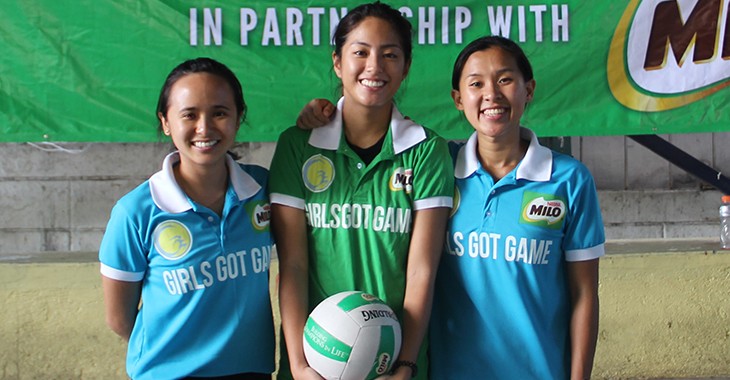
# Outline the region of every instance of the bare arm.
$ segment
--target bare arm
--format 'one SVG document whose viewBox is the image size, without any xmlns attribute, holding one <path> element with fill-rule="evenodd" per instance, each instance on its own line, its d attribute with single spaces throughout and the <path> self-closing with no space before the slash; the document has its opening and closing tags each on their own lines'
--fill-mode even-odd
<svg viewBox="0 0 730 380">
<path fill-rule="evenodd" d="M 313 99 L 305 105 L 303 109 L 301 110 L 296 122 L 297 127 L 307 130 L 312 129 L 326 125 L 330 120 L 334 114 L 336 106 L 328 100 L 324 99 Z"/>
<path fill-rule="evenodd" d="M 407 264 L 406 288 L 404 301 L 403 322 L 403 344 L 397 360 L 416 362 L 418 357 L 420 347 L 427 330 L 432 306 L 435 278 L 442 249 L 449 209 L 445 208 L 432 208 L 415 212 L 413 230 Z M 394 374 L 393 378 L 411 379 L 411 369 L 403 365 Z"/>
<path fill-rule="evenodd" d="M 322 379 L 308 365 L 303 353 L 302 340 L 304 326 L 308 317 L 308 248 L 306 232 L 306 218 L 304 210 L 277 204 L 273 204 L 271 221 L 279 257 L 279 269 L 280 273 L 279 294 L 282 328 L 286 342 L 286 346 L 292 374 L 295 379 Z"/>
<path fill-rule="evenodd" d="M 131 334 L 138 311 L 139 304 L 141 296 L 141 282 L 128 282 L 111 279 L 102 275 L 102 284 L 104 296 L 106 323 L 114 332 L 127 341 L 128 341 Z"/>
<path fill-rule="evenodd" d="M 572 304 L 572 312 L 570 326 L 571 354 L 571 380 L 590 379 L 592 370 L 598 332 L 599 312 L 598 281 L 599 259 L 567 263 L 568 279 Z"/>
</svg>

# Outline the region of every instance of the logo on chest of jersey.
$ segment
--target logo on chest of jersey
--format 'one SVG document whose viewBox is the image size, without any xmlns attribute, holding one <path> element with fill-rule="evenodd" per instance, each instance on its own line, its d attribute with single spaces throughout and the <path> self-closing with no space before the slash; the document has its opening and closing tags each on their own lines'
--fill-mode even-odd
<svg viewBox="0 0 730 380">
<path fill-rule="evenodd" d="M 391 176 L 389 183 L 389 188 L 393 191 L 404 191 L 408 194 L 410 194 L 413 188 L 413 171 L 410 167 L 408 169 L 401 167 L 396 168 Z"/>
<path fill-rule="evenodd" d="M 522 210 L 520 222 L 523 223 L 555 229 L 561 229 L 567 209 L 565 201 L 558 197 L 553 195 L 530 192 L 523 193 Z"/>
<path fill-rule="evenodd" d="M 155 229 L 153 233 L 153 240 L 154 246 L 158 253 L 169 260 L 177 260 L 183 258 L 190 250 L 192 246 L 193 240 L 192 236 L 188 228 L 180 222 L 175 220 L 168 220 L 159 224 Z"/>
<path fill-rule="evenodd" d="M 264 231 L 268 229 L 271 217 L 270 204 L 265 202 L 258 202 L 254 204 L 249 206 L 249 212 L 251 216 L 251 222 L 254 230 L 259 231 Z"/>
<path fill-rule="evenodd" d="M 318 153 L 317 155 L 311 156 L 304 164 L 302 168 L 302 177 L 305 187 L 311 191 L 317 193 L 327 190 L 334 180 L 335 172 L 334 165 L 330 159 Z"/>
</svg>

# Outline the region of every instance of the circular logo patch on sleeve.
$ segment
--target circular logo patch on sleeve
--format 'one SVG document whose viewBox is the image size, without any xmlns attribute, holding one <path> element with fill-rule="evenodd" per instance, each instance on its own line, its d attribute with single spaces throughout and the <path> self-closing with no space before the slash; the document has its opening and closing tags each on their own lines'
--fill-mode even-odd
<svg viewBox="0 0 730 380">
<path fill-rule="evenodd" d="M 188 228 L 183 224 L 175 220 L 168 220 L 159 224 L 155 229 L 153 234 L 153 238 L 155 249 L 164 257 L 169 260 L 177 260 L 182 258 L 190 251 L 192 244 L 192 236 Z"/>
</svg>

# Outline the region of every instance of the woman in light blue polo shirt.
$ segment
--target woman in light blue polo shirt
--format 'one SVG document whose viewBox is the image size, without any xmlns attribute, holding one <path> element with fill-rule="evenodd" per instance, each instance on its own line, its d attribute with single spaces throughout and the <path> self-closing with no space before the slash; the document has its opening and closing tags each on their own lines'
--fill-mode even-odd
<svg viewBox="0 0 730 380">
<path fill-rule="evenodd" d="M 456 191 L 437 279 L 430 328 L 430 378 L 436 379 L 588 379 L 591 375 L 598 328 L 598 260 L 604 253 L 605 237 L 594 180 L 585 166 L 573 158 L 541 146 L 532 131 L 519 125 L 527 103 L 532 101 L 536 84 L 529 61 L 520 47 L 509 39 L 491 36 L 477 39 L 465 47 L 456 59 L 452 76 L 452 96 L 454 103 L 475 130 L 465 144 L 450 143 L 454 161 Z M 330 117 L 332 106 L 320 99 L 306 105 L 297 122 L 302 127 L 320 126 Z"/>
<path fill-rule="evenodd" d="M 157 112 L 162 133 L 171 137 L 177 150 L 166 157 L 160 171 L 119 200 L 113 209 L 99 252 L 107 323 L 113 331 L 128 341 L 126 373 L 134 380 L 198 378 L 237 379 L 270 379 L 274 368 L 274 333 L 269 291 L 269 268 L 272 240 L 269 230 L 269 206 L 266 191 L 268 172 L 257 166 L 239 164 L 227 153 L 233 144 L 246 110 L 240 83 L 231 70 L 219 62 L 204 57 L 183 62 L 168 75 L 159 97 Z"/>
</svg>

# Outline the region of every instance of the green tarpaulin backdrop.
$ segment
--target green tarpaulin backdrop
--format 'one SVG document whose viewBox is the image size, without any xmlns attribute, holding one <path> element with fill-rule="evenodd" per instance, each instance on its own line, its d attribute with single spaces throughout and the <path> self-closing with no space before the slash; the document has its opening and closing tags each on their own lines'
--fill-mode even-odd
<svg viewBox="0 0 730 380">
<path fill-rule="evenodd" d="M 319 1 L 11 0 L 0 5 L 0 142 L 62 141 L 129 142 L 158 141 L 154 111 L 157 95 L 166 74 L 183 59 L 207 55 L 228 64 L 241 79 L 250 113 L 238 136 L 242 141 L 275 141 L 280 131 L 292 124 L 300 108 L 312 97 L 337 98 L 337 79 L 331 69 L 330 28 L 358 1 Z M 388 3 L 402 10 L 415 26 L 413 68 L 398 97 L 399 107 L 406 114 L 441 133 L 445 138 L 465 138 L 472 128 L 453 106 L 450 96 L 450 76 L 454 58 L 468 42 L 481 35 L 500 34 L 518 41 L 533 62 L 537 81 L 536 96 L 522 122 L 544 136 L 651 134 L 730 131 L 730 36 L 728 9 L 730 0 L 494 1 L 406 0 Z"/>
</svg>

